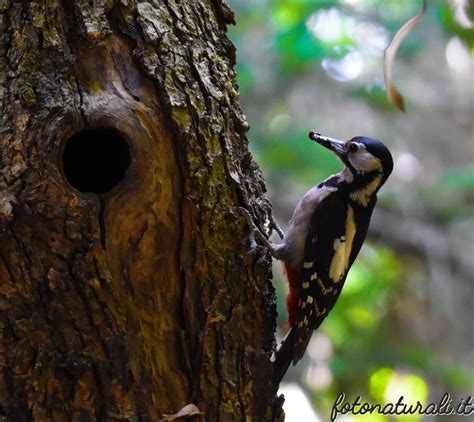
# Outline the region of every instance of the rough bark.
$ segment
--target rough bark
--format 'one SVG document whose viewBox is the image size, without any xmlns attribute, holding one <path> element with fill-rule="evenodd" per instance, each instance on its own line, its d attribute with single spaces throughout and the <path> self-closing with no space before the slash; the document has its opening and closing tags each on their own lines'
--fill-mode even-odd
<svg viewBox="0 0 474 422">
<path fill-rule="evenodd" d="M 232 21 L 232 14 L 220 0 L 182 1 L 18 1 L 0 0 L 0 108 L 2 112 L 0 168 L 0 416 L 13 420 L 157 420 L 194 402 L 208 421 L 271 420 L 271 354 L 275 318 L 274 293 L 269 280 L 269 256 L 247 255 L 241 241 L 246 232 L 245 222 L 234 212 L 236 206 L 249 207 L 260 221 L 268 220 L 270 209 L 260 171 L 249 155 L 245 134 L 248 128 L 239 105 L 234 69 L 234 48 L 225 36 L 226 25 Z M 128 141 L 132 161 L 123 180 L 108 192 L 97 194 L 80 192 L 67 183 L 61 161 L 66 140 L 83 129 L 112 128 Z"/>
</svg>

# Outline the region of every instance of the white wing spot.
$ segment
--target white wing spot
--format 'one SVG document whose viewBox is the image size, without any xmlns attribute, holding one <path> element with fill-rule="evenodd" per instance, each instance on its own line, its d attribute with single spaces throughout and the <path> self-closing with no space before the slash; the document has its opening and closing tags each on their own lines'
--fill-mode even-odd
<svg viewBox="0 0 474 422">
<path fill-rule="evenodd" d="M 313 267 L 313 262 L 304 262 L 303 267 L 303 268 L 308 269 Z"/>
<path fill-rule="evenodd" d="M 310 280 L 312 280 L 312 281 L 317 279 L 317 277 L 318 277 L 316 272 L 314 272 L 311 277 Z"/>
<path fill-rule="evenodd" d="M 309 282 L 304 282 L 302 285 L 303 288 L 305 289 L 309 288 L 310 284 Z"/>
<path fill-rule="evenodd" d="M 323 315 L 327 314 L 326 313 L 326 308 L 322 308 L 324 309 L 322 311 L 318 311 L 318 316 Z"/>
<path fill-rule="evenodd" d="M 334 291 L 333 287 L 326 288 L 322 282 L 321 279 L 318 279 L 318 284 L 320 288 L 324 295 L 326 295 L 332 292 L 333 292 L 334 295 L 333 289 Z"/>
<path fill-rule="evenodd" d="M 307 303 L 311 304 L 312 302 L 313 304 L 313 297 L 312 296 L 308 296 L 307 299 Z"/>
</svg>

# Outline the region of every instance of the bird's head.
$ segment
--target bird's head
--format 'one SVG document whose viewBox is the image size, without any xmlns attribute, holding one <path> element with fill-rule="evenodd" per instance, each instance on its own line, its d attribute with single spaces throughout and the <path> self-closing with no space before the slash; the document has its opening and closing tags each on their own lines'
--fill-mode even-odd
<svg viewBox="0 0 474 422">
<path fill-rule="evenodd" d="M 355 178 L 363 177 L 367 175 L 382 175 L 382 183 L 386 180 L 392 171 L 393 167 L 393 160 L 390 152 L 383 143 L 373 138 L 357 136 L 345 142 L 324 136 L 315 132 L 309 132 L 309 138 L 334 152 L 348 168 Z"/>
</svg>

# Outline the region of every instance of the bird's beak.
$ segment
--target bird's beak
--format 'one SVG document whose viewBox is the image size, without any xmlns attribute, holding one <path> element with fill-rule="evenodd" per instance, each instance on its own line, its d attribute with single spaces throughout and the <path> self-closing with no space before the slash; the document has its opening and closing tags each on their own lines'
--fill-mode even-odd
<svg viewBox="0 0 474 422">
<path fill-rule="evenodd" d="M 309 132 L 309 138 L 313 140 L 319 144 L 333 151 L 336 155 L 342 159 L 345 155 L 345 147 L 344 149 L 345 142 L 332 138 L 324 136 L 318 133 L 314 132 Z"/>
</svg>

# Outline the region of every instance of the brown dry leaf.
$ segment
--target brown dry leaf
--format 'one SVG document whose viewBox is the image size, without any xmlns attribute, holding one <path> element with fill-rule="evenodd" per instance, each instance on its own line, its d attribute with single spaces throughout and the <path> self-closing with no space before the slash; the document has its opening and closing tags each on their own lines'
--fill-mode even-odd
<svg viewBox="0 0 474 422">
<path fill-rule="evenodd" d="M 384 52 L 384 72 L 385 84 L 388 98 L 390 102 L 401 110 L 405 112 L 405 108 L 403 96 L 401 95 L 392 82 L 392 74 L 393 64 L 399 47 L 404 40 L 420 21 L 425 13 L 427 5 L 427 0 L 423 0 L 422 9 L 418 14 L 407 21 L 398 31 Z"/>
<path fill-rule="evenodd" d="M 163 414 L 163 419 L 160 420 L 163 421 L 176 421 L 176 420 L 189 418 L 201 415 L 203 414 L 195 404 L 189 404 L 185 406 L 175 414 Z"/>
</svg>

